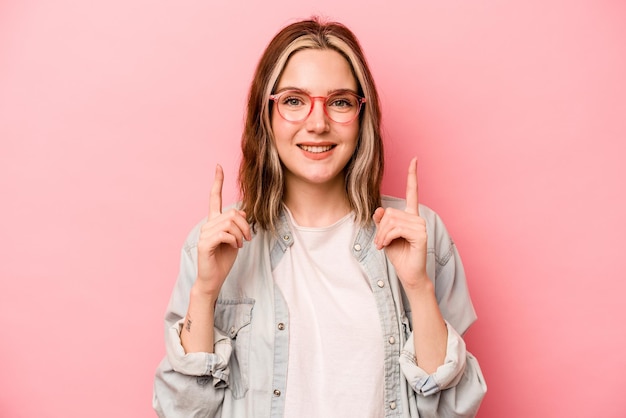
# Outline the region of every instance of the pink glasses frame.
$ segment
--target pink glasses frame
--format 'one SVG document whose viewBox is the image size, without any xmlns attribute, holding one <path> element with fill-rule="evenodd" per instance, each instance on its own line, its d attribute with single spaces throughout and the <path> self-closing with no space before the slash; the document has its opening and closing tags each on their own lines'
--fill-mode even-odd
<svg viewBox="0 0 626 418">
<path fill-rule="evenodd" d="M 287 93 L 296 92 L 299 94 L 308 96 L 311 100 L 311 106 L 307 115 L 303 118 L 296 121 L 292 121 L 285 118 L 279 110 L 277 105 L 277 110 L 280 116 L 286 121 L 294 123 L 299 123 L 305 121 L 313 111 L 316 100 L 323 100 L 325 104 L 329 97 L 342 93 L 347 93 L 357 97 L 358 106 L 357 110 L 353 118 L 348 121 L 340 122 L 335 121 L 328 113 L 328 111 L 325 105 L 323 106 L 323 110 L 326 116 L 335 123 L 345 125 L 352 123 L 359 115 L 363 104 L 367 102 L 367 99 L 351 91 L 341 91 L 335 92 L 328 96 L 312 96 L 301 90 L 293 89 L 289 89 L 269 96 L 269 100 L 273 101 L 277 104 L 278 99 Z"/>
</svg>

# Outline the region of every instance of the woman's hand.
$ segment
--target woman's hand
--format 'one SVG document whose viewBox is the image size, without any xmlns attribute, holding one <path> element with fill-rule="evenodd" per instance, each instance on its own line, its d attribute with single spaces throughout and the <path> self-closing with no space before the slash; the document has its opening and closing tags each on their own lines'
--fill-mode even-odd
<svg viewBox="0 0 626 418">
<path fill-rule="evenodd" d="M 435 296 L 434 287 L 426 273 L 427 237 L 426 223 L 419 215 L 417 175 L 417 162 L 415 158 L 410 163 L 408 172 L 405 211 L 389 208 L 378 208 L 372 217 L 377 226 L 377 231 L 374 241 L 378 249 L 384 248 L 387 256 L 395 268 L 409 301 L 411 309 L 416 364 L 429 374 L 434 373 L 445 360 L 447 347 L 447 328 L 441 313 Z"/>
<path fill-rule="evenodd" d="M 222 188 L 224 179 L 223 168 L 217 164 L 214 182 L 211 190 L 208 221 L 202 226 L 198 242 L 198 275 L 195 285 L 198 291 L 216 298 L 226 277 L 234 264 L 238 251 L 243 245 L 243 240 L 251 240 L 251 228 L 247 221 L 245 212 L 234 209 L 222 213 Z"/>
<path fill-rule="evenodd" d="M 392 208 L 377 208 L 373 216 L 377 229 L 374 241 L 378 249 L 385 249 L 386 254 L 393 265 L 406 291 L 420 288 L 428 279 L 426 271 L 427 237 L 426 222 L 419 215 L 419 207 L 417 173 L 417 161 L 414 157 L 410 163 L 408 172 L 406 194 L 406 207 L 404 211 Z"/>
</svg>

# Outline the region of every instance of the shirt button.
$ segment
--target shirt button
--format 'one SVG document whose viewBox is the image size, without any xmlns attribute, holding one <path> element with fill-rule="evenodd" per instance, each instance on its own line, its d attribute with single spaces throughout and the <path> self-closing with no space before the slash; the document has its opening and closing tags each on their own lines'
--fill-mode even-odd
<svg viewBox="0 0 626 418">
<path fill-rule="evenodd" d="M 290 238 L 290 236 L 289 235 L 285 235 L 282 237 L 284 241 L 288 241 Z"/>
<path fill-rule="evenodd" d="M 392 335 L 390 338 L 389 336 L 388 342 L 391 344 L 395 344 L 395 339 Z"/>
<path fill-rule="evenodd" d="M 360 251 L 361 249 L 361 245 L 359 244 L 355 244 L 354 246 L 354 250 L 356 251 Z"/>
<path fill-rule="evenodd" d="M 379 288 L 383 288 L 384 286 L 384 282 L 382 280 L 378 280 L 377 283 L 377 284 Z"/>
<path fill-rule="evenodd" d="M 390 404 L 390 409 L 395 410 L 396 408 L 396 404 L 393 400 Z"/>
<path fill-rule="evenodd" d="M 236 330 L 234 326 L 233 326 L 229 329 L 229 333 L 231 337 L 231 338 L 235 336 L 236 334 Z"/>
<path fill-rule="evenodd" d="M 274 396 L 278 397 L 281 396 L 281 391 L 277 389 L 276 388 L 273 392 Z"/>
<path fill-rule="evenodd" d="M 278 323 L 277 328 L 282 331 L 283 329 L 284 331 L 285 327 L 284 323 L 280 322 L 282 323 Z"/>
</svg>

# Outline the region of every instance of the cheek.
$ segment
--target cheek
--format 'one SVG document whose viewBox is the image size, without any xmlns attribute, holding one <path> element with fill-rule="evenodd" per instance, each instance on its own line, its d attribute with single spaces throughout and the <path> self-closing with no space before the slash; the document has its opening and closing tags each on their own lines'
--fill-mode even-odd
<svg viewBox="0 0 626 418">
<path fill-rule="evenodd" d="M 355 148 L 358 141 L 359 135 L 359 126 L 355 124 L 355 127 L 351 127 L 346 131 L 345 135 L 346 139 L 347 137 L 354 145 Z"/>
<path fill-rule="evenodd" d="M 271 120 L 271 127 L 276 147 L 281 147 L 281 145 L 290 143 L 295 135 L 295 131 L 293 125 L 285 121 L 279 116 L 272 115 Z"/>
<path fill-rule="evenodd" d="M 282 136 L 282 132 L 284 131 L 284 127 L 282 125 L 282 118 L 275 113 L 277 112 L 272 112 L 272 113 L 270 117 L 271 126 L 270 127 L 274 136 L 275 140 L 279 140 L 277 139 Z"/>
</svg>

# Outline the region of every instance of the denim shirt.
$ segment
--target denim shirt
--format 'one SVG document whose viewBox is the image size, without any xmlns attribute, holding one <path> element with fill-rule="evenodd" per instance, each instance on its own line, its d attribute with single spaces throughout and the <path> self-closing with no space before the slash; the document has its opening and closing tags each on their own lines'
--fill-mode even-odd
<svg viewBox="0 0 626 418">
<path fill-rule="evenodd" d="M 273 279 L 272 271 L 294 242 L 284 212 L 278 222 L 277 235 L 259 229 L 251 241 L 245 242 L 221 290 L 215 309 L 214 353 L 185 353 L 180 341 L 180 334 L 188 306 L 190 290 L 197 275 L 197 243 L 202 222 L 191 231 L 183 247 L 179 275 L 168 306 L 165 321 L 166 356 L 157 369 L 154 385 L 153 406 L 160 417 L 283 417 L 287 372 L 289 331 L 290 327 L 288 307 Z M 426 221 L 428 234 L 427 273 L 435 285 L 436 298 L 448 329 L 447 353 L 444 363 L 430 376 L 416 364 L 412 332 L 410 307 L 394 269 L 382 250 L 377 250 L 373 242 L 376 227 L 372 225 L 360 229 L 352 245 L 352 253 L 366 273 L 377 305 L 383 337 L 384 358 L 384 410 L 381 417 L 471 417 L 475 415 L 486 391 L 486 385 L 477 361 L 467 350 L 461 336 L 476 319 L 459 254 L 439 216 L 427 207 L 420 205 L 420 214 Z M 405 208 L 404 200 L 383 196 L 383 207 Z M 351 388 L 345 388 L 347 397 Z"/>
</svg>

